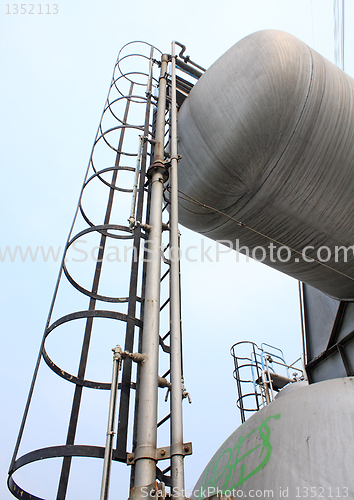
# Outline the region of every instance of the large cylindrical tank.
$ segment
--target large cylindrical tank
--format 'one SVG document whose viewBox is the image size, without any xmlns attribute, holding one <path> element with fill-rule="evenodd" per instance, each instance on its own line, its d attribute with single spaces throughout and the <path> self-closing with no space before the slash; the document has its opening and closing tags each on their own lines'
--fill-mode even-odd
<svg viewBox="0 0 354 500">
<path fill-rule="evenodd" d="M 179 110 L 179 152 L 183 155 L 179 166 L 180 220 L 183 225 L 215 240 L 229 240 L 233 246 L 247 246 L 251 255 L 254 247 L 261 246 L 254 254 L 259 260 L 336 298 L 347 300 L 354 300 L 354 265 L 353 250 L 348 251 L 346 262 L 342 246 L 349 247 L 354 245 L 354 80 L 298 39 L 286 33 L 272 30 L 254 33 L 236 44 L 213 64 L 199 80 Z M 282 245 L 291 248 L 291 256 L 284 248 L 277 254 Z M 313 262 L 306 262 L 301 255 L 304 248 L 306 260 L 314 258 Z"/>
</svg>

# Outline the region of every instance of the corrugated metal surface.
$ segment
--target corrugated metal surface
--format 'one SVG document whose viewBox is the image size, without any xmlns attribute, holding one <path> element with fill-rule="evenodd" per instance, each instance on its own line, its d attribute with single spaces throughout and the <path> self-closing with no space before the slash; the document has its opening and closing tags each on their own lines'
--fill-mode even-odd
<svg viewBox="0 0 354 500">
<path fill-rule="evenodd" d="M 215 240 L 229 240 L 249 247 L 250 251 L 261 244 L 266 250 L 265 263 L 316 288 L 333 297 L 346 300 L 354 300 L 354 269 L 352 251 L 346 264 L 340 256 L 339 262 L 334 262 L 335 246 L 350 246 L 354 244 L 354 96 L 354 80 L 293 36 L 277 31 L 262 31 L 249 36 L 237 43 L 207 70 L 195 86 L 179 112 L 179 151 L 183 156 L 179 166 L 179 189 L 199 202 L 219 210 L 249 226 L 253 231 L 209 209 L 184 200 L 180 201 L 180 220 L 182 224 Z M 269 237 L 275 240 L 275 255 L 280 243 L 300 252 L 308 245 L 316 247 L 306 253 L 307 257 L 317 258 L 316 251 L 322 246 L 328 246 L 333 257 L 324 264 L 304 262 L 300 254 L 293 252 L 289 262 L 280 262 L 276 255 L 271 262 Z M 263 253 L 260 249 L 256 255 L 259 259 Z M 325 249 L 320 258 L 327 258 Z"/>
<path fill-rule="evenodd" d="M 329 297 L 318 290 L 307 285 L 303 284 L 302 290 L 302 300 L 304 316 L 306 347 L 306 371 L 309 382 L 312 383 L 339 377 L 354 376 L 354 302 L 339 302 Z"/>
<path fill-rule="evenodd" d="M 311 361 L 327 349 L 338 312 L 340 303 L 317 290 L 311 287 L 304 285 L 303 293 L 306 333 L 306 348 L 307 360 Z M 351 329 L 354 330 L 354 322 Z"/>
</svg>

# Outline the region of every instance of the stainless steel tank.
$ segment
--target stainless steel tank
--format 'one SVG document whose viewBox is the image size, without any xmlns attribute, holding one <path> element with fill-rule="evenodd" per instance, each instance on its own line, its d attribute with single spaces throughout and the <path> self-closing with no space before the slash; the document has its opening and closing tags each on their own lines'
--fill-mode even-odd
<svg viewBox="0 0 354 500">
<path fill-rule="evenodd" d="M 227 246 L 245 246 L 259 260 L 336 298 L 347 300 L 354 300 L 354 266 L 353 249 L 349 249 L 345 263 L 344 251 L 338 248 L 354 246 L 354 80 L 295 37 L 280 31 L 266 31 L 256 32 L 237 43 L 214 63 L 199 80 L 179 110 L 179 152 L 183 155 L 179 166 L 180 220 L 183 225 L 215 240 L 228 240 Z M 291 253 L 284 249 L 278 250 L 282 246 L 290 247 Z"/>
</svg>

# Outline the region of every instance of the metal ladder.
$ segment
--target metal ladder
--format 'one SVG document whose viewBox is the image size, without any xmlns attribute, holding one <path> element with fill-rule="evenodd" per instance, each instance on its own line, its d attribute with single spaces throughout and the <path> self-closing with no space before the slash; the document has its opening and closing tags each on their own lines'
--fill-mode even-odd
<svg viewBox="0 0 354 500">
<path fill-rule="evenodd" d="M 284 387 L 289 384 L 297 381 L 303 379 L 303 369 L 296 366 L 301 360 L 301 357 L 291 364 L 286 363 L 283 352 L 278 348 L 266 343 L 262 343 L 260 349 L 254 342 L 246 341 L 242 341 L 233 345 L 230 350 L 234 363 L 234 368 L 233 375 L 236 381 L 238 397 L 236 401 L 237 408 L 240 410 L 241 422 L 244 423 L 247 417 L 269 404 L 273 401 L 277 393 Z M 294 370 L 291 379 L 290 370 Z"/>
</svg>

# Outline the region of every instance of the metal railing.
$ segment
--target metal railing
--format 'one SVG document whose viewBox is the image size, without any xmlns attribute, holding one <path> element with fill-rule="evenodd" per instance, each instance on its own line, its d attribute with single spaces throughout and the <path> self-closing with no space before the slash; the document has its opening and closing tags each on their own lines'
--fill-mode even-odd
<svg viewBox="0 0 354 500">
<path fill-rule="evenodd" d="M 233 345 L 230 350 L 234 363 L 234 368 L 233 375 L 236 381 L 237 391 L 238 397 L 236 401 L 236 406 L 240 410 L 241 422 L 244 423 L 247 417 L 273 401 L 277 392 L 290 383 L 303 379 L 303 369 L 295 365 L 301 361 L 301 357 L 291 364 L 286 363 L 283 352 L 278 348 L 266 343 L 262 343 L 260 349 L 254 342 L 248 341 L 242 341 Z M 294 371 L 290 375 L 290 370 Z"/>
</svg>

